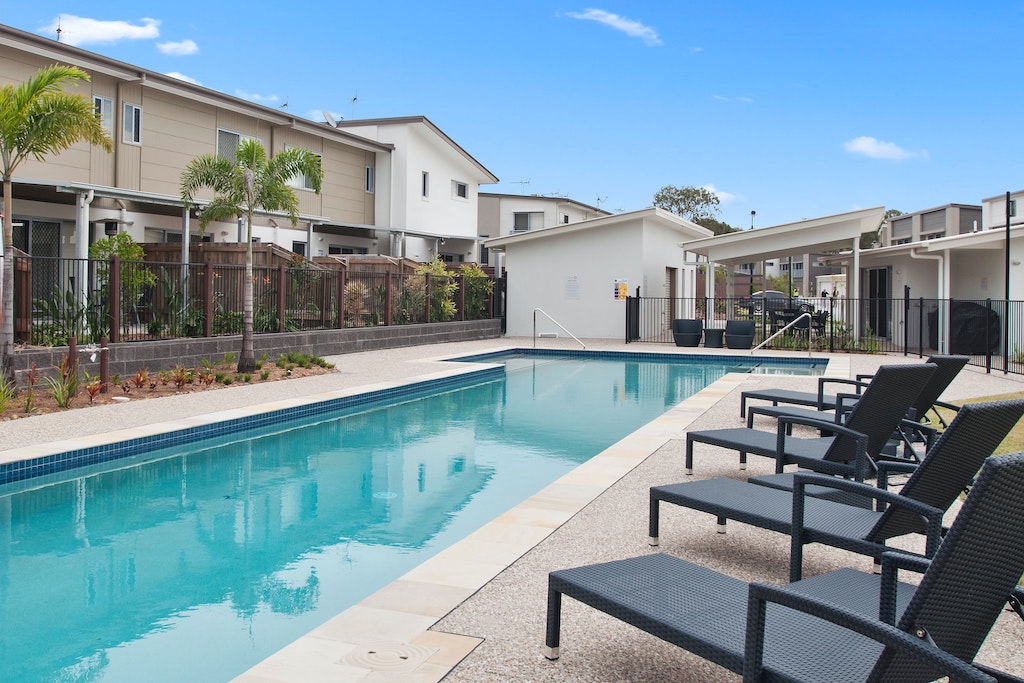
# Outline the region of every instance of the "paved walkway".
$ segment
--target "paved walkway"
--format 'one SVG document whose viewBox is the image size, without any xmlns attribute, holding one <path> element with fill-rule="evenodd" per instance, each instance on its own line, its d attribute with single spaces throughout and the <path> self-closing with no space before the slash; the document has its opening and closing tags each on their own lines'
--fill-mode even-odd
<svg viewBox="0 0 1024 683">
<path fill-rule="evenodd" d="M 777 375 L 730 375 L 683 403 L 463 541 L 237 678 L 237 682 L 384 681 L 733 681 L 739 678 L 691 655 L 568 600 L 563 613 L 562 659 L 553 663 L 542 658 L 547 573 L 553 569 L 649 553 L 646 542 L 647 490 L 651 485 L 682 480 L 682 438 L 687 430 L 739 425 L 739 390 L 763 385 L 813 389 L 814 378 Z M 277 405 L 388 386 L 415 378 L 458 372 L 458 367 L 436 359 L 511 346 L 530 346 L 530 340 L 507 339 L 367 352 L 330 358 L 340 370 L 330 375 L 71 411 L 2 423 L 0 461 L 62 448 L 86 438 L 91 443 L 147 430 Z M 733 523 L 725 537 L 714 533 L 714 518 L 680 510 L 664 510 L 661 550 L 745 579 L 784 583 L 788 564 L 788 540 L 780 535 Z M 1018 675 L 1024 674 L 1024 623 L 1007 613 L 989 638 L 980 659 Z M 1024 391 L 1024 379 L 966 368 L 943 397 L 948 400 Z M 768 459 L 752 457 L 749 471 L 738 472 L 734 454 L 700 453 L 694 478 L 761 474 L 772 470 Z M 811 545 L 806 554 L 805 570 L 808 576 L 842 566 L 870 568 L 863 557 Z M 829 372 L 845 376 L 872 371 L 881 363 L 919 362 L 914 357 L 835 355 Z M 686 352 L 671 346 L 588 342 L 589 348 L 666 352 Z M 541 340 L 541 347 L 574 346 L 570 340 Z"/>
</svg>

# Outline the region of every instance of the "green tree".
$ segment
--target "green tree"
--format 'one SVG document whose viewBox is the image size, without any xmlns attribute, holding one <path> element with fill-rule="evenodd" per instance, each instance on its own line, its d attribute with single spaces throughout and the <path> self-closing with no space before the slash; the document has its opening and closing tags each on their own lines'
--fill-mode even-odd
<svg viewBox="0 0 1024 683">
<path fill-rule="evenodd" d="M 710 230 L 717 235 L 740 231 L 739 229 L 732 226 L 727 223 L 718 220 L 714 218 L 702 218 L 693 222 Z"/>
<path fill-rule="evenodd" d="M 116 255 L 122 262 L 120 276 L 122 292 L 129 306 L 137 305 L 145 288 L 157 285 L 157 276 L 142 263 L 145 259 L 145 250 L 127 232 L 120 232 L 114 235 L 97 240 L 89 248 L 89 258 L 101 262 L 97 267 L 97 275 L 100 281 L 107 285 L 109 278 L 109 262 Z"/>
<path fill-rule="evenodd" d="M 109 151 L 113 150 L 113 143 L 96 116 L 91 98 L 85 94 L 64 93 L 63 87 L 89 81 L 89 74 L 75 67 L 52 64 L 38 71 L 21 84 L 7 84 L 0 87 L 0 169 L 3 179 L 3 267 L 2 312 L 0 323 L 0 375 L 13 381 L 13 265 L 13 176 L 19 165 L 30 156 L 41 163 L 48 155 L 57 154 L 83 140 Z"/>
<path fill-rule="evenodd" d="M 883 219 L 879 225 L 875 230 L 862 234 L 860 240 L 860 249 L 868 249 L 872 248 L 875 242 L 880 240 L 880 236 L 883 229 L 889 222 L 893 218 L 903 215 L 902 211 L 895 209 L 889 209 L 885 211 Z"/>
<path fill-rule="evenodd" d="M 269 160 L 262 144 L 255 139 L 247 139 L 238 144 L 233 161 L 208 154 L 193 159 L 182 173 L 180 186 L 182 199 L 187 208 L 196 203 L 195 193 L 202 188 L 213 189 L 214 197 L 199 213 L 200 228 L 204 230 L 209 223 L 236 217 L 244 218 L 247 229 L 243 307 L 242 347 L 237 366 L 238 373 L 253 373 L 256 363 L 253 342 L 253 286 L 252 221 L 255 212 L 285 211 L 294 226 L 298 217 L 298 198 L 287 181 L 302 174 L 317 194 L 322 190 L 323 172 L 319 157 L 303 148 L 288 148 Z"/>
<path fill-rule="evenodd" d="M 719 212 L 719 200 L 716 194 L 705 188 L 699 187 L 678 187 L 670 185 L 665 185 L 654 195 L 653 206 L 666 210 L 692 222 L 700 224 L 700 220 L 715 219 Z"/>
</svg>

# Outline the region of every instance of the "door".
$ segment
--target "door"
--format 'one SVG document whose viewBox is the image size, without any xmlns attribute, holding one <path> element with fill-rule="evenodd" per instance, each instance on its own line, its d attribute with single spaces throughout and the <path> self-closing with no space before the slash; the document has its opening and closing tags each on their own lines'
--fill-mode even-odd
<svg viewBox="0 0 1024 683">
<path fill-rule="evenodd" d="M 883 338 L 889 338 L 889 324 L 891 312 L 891 267 L 886 267 L 864 269 L 864 273 L 866 314 L 863 320 L 862 334 L 871 334 Z"/>
</svg>

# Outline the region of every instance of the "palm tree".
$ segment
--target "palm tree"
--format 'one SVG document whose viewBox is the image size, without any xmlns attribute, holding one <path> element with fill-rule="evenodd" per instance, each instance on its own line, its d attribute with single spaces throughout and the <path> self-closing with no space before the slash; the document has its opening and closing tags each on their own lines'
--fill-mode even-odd
<svg viewBox="0 0 1024 683">
<path fill-rule="evenodd" d="M 29 156 L 41 162 L 50 154 L 57 154 L 83 140 L 112 152 L 113 143 L 97 117 L 90 97 L 85 94 L 70 94 L 63 91 L 64 86 L 90 80 L 87 73 L 75 67 L 55 64 L 39 70 L 21 85 L 7 84 L 0 87 L 0 170 L 3 180 L 3 250 L 2 319 L 0 323 L 0 376 L 13 381 L 13 332 L 14 326 L 13 303 L 13 215 L 12 178 L 18 166 Z"/>
<path fill-rule="evenodd" d="M 181 197 L 187 208 L 195 204 L 195 193 L 203 187 L 213 189 L 214 197 L 199 213 L 200 228 L 204 230 L 210 222 L 236 217 L 244 217 L 247 227 L 242 344 L 237 369 L 241 374 L 255 371 L 255 356 L 253 342 L 253 287 L 252 220 L 255 212 L 285 211 L 294 226 L 297 222 L 298 199 L 287 181 L 302 174 L 318 195 L 322 187 L 323 173 L 319 157 L 308 150 L 290 147 L 268 161 L 264 148 L 258 140 L 246 139 L 237 146 L 234 161 L 209 154 L 193 159 L 181 175 Z"/>
</svg>

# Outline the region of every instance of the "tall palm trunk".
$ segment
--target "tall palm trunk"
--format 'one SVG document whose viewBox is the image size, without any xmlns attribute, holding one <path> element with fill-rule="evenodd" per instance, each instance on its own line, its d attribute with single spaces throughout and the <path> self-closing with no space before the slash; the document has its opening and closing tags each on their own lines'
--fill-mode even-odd
<svg viewBox="0 0 1024 683">
<path fill-rule="evenodd" d="M 243 297 L 243 315 L 242 348 L 237 368 L 238 373 L 251 373 L 255 371 L 254 333 L 254 276 L 252 238 L 252 224 L 250 215 L 247 219 L 247 235 L 245 269 L 245 285 Z"/>
<path fill-rule="evenodd" d="M 15 379 L 13 363 L 14 322 L 13 301 L 14 269 L 13 237 L 12 194 L 12 182 L 10 176 L 4 176 L 3 181 L 3 252 L 2 321 L 0 321 L 0 379 L 5 378 L 11 381 Z"/>
</svg>

